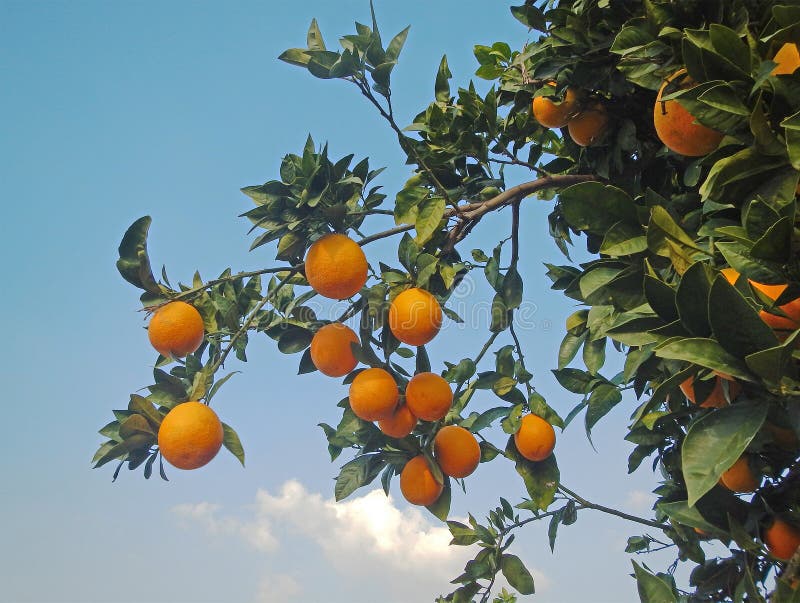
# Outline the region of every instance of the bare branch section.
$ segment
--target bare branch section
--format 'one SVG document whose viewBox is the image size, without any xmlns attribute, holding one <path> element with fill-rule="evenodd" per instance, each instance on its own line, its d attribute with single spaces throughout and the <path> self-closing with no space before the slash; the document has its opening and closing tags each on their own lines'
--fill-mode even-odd
<svg viewBox="0 0 800 603">
<path fill-rule="evenodd" d="M 447 218 L 459 216 L 459 221 L 450 232 L 450 242 L 445 250 L 451 250 L 456 243 L 464 239 L 477 222 L 487 213 L 521 200 L 538 191 L 550 188 L 563 188 L 583 182 L 599 180 L 595 175 L 555 175 L 544 177 L 515 186 L 487 200 L 460 205 L 456 208 L 448 208 L 443 216 Z M 414 229 L 414 225 L 401 225 L 396 227 L 365 237 L 358 242 L 362 246 L 371 242 Z"/>
</svg>

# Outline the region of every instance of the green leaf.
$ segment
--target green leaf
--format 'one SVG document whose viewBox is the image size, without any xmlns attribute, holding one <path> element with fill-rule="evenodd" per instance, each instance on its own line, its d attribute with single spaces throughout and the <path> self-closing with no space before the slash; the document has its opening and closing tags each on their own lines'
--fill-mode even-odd
<svg viewBox="0 0 800 603">
<path fill-rule="evenodd" d="M 307 33 L 307 46 L 309 50 L 313 50 L 322 51 L 326 50 L 326 47 L 316 19 L 312 19 L 312 20 Z"/>
<path fill-rule="evenodd" d="M 523 295 L 523 281 L 515 266 L 509 268 L 503 279 L 502 290 L 502 294 L 508 309 L 514 309 L 519 307 L 522 301 Z"/>
<path fill-rule="evenodd" d="M 679 315 L 676 302 L 676 291 L 664 282 L 650 275 L 645 275 L 644 280 L 644 291 L 648 302 L 653 310 L 663 319 L 669 323 L 679 319 Z"/>
<path fill-rule="evenodd" d="M 446 56 L 443 56 L 437 73 L 435 84 L 435 93 L 436 101 L 442 103 L 448 103 L 450 100 L 450 92 L 449 79 L 453 76 L 449 69 Z"/>
<path fill-rule="evenodd" d="M 147 235 L 152 219 L 148 216 L 144 216 L 133 223 L 126 231 L 118 248 L 119 258 L 116 263 L 117 268 L 123 278 L 131 284 L 153 294 L 161 294 L 161 290 L 152 273 L 150 262 L 147 252 Z"/>
<path fill-rule="evenodd" d="M 375 478 L 382 467 L 383 463 L 377 460 L 374 455 L 361 455 L 350 461 L 343 466 L 336 480 L 334 491 L 336 502 L 342 500 L 351 494 L 357 489 L 369 483 Z"/>
<path fill-rule="evenodd" d="M 632 560 L 639 594 L 641 603 L 677 603 L 678 599 L 677 594 L 670 585 L 660 578 L 639 566 L 636 562 Z"/>
<path fill-rule="evenodd" d="M 691 257 L 696 251 L 708 255 L 706 251 L 698 246 L 694 239 L 685 232 L 675 221 L 666 209 L 660 206 L 654 206 L 652 211 L 647 233 L 648 247 L 652 252 L 664 257 L 671 257 L 671 251 L 668 243 L 672 243 L 680 248 L 685 249 Z"/>
<path fill-rule="evenodd" d="M 621 393 L 616 386 L 608 384 L 600 384 L 594 389 L 589 397 L 587 411 L 585 419 L 587 433 L 590 432 L 596 423 L 619 403 L 622 399 Z"/>
<path fill-rule="evenodd" d="M 629 195 L 619 188 L 597 182 L 586 182 L 573 185 L 560 192 L 559 201 L 564 218 L 568 224 L 577 230 L 599 235 L 605 235 L 611 227 L 619 223 L 629 224 L 635 227 L 639 224 L 635 205 Z"/>
<path fill-rule="evenodd" d="M 508 441 L 506 448 L 506 456 L 514 462 L 516 471 L 522 478 L 533 505 L 538 509 L 546 510 L 554 500 L 560 478 L 560 474 L 554 454 L 542 461 L 532 462 L 521 456 L 517 450 L 512 435 Z"/>
<path fill-rule="evenodd" d="M 533 577 L 520 558 L 515 555 L 506 553 L 501 556 L 500 565 L 502 573 L 509 585 L 523 595 L 529 595 L 535 592 Z"/>
<path fill-rule="evenodd" d="M 558 356 L 558 369 L 564 369 L 574 358 L 586 339 L 588 331 L 584 331 L 581 335 L 577 336 L 568 332 L 563 339 L 560 346 Z"/>
<path fill-rule="evenodd" d="M 426 507 L 431 513 L 441 521 L 446 521 L 449 513 L 451 501 L 451 490 L 450 479 L 446 476 L 444 476 L 443 490 L 441 494 L 433 504 Z"/>
<path fill-rule="evenodd" d="M 162 417 L 151 401 L 146 398 L 135 394 L 131 394 L 128 406 L 128 410 L 138 413 L 146 418 L 154 430 L 157 430 L 161 423 Z"/>
<path fill-rule="evenodd" d="M 512 14 L 516 19 L 529 28 L 544 32 L 547 27 L 544 13 L 539 9 L 531 4 L 525 4 L 521 6 L 512 6 L 510 9 Z"/>
<path fill-rule="evenodd" d="M 293 49 L 288 49 L 279 55 L 278 59 L 280 60 L 297 66 L 306 67 L 311 57 L 305 50 L 297 48 L 291 48 Z"/>
<path fill-rule="evenodd" d="M 391 40 L 386 50 L 386 61 L 397 61 L 409 33 L 410 27 L 406 27 Z"/>
<path fill-rule="evenodd" d="M 742 361 L 733 356 L 726 351 L 714 339 L 698 338 L 673 338 L 656 347 L 655 352 L 656 356 L 667 359 L 686 361 L 748 381 L 753 381 L 753 378 Z"/>
<path fill-rule="evenodd" d="M 717 483 L 722 473 L 730 467 L 740 457 L 761 427 L 765 420 L 768 408 L 768 404 L 737 404 L 720 408 L 703 416 L 691 425 L 681 448 L 682 469 L 688 492 L 688 505 L 692 506 Z"/>
<path fill-rule="evenodd" d="M 278 339 L 278 350 L 285 354 L 292 354 L 306 349 L 310 344 L 313 337 L 313 333 L 307 329 L 299 327 L 290 327 L 281 333 Z"/>
<path fill-rule="evenodd" d="M 700 262 L 695 262 L 684 273 L 676 291 L 675 298 L 677 307 L 681 322 L 691 334 L 700 337 L 708 336 L 711 332 L 709 321 L 709 294 L 714 273 L 706 263 Z"/>
<path fill-rule="evenodd" d="M 235 430 L 231 427 L 223 422 L 222 424 L 224 437 L 223 438 L 223 444 L 227 450 L 233 454 L 240 462 L 243 467 L 245 464 L 245 453 L 239 437 Z"/>
<path fill-rule="evenodd" d="M 761 319 L 756 311 L 745 299 L 743 295 L 721 275 L 714 280 L 709 296 L 708 315 L 715 337 L 726 351 L 741 359 L 760 351 L 778 346 L 778 340 L 770 327 Z"/>
<path fill-rule="evenodd" d="M 445 208 L 445 203 L 444 199 L 437 197 L 424 199 L 419 205 L 418 212 L 415 223 L 416 234 L 415 241 L 417 245 L 421 246 L 428 242 L 437 231 L 444 216 Z"/>
</svg>

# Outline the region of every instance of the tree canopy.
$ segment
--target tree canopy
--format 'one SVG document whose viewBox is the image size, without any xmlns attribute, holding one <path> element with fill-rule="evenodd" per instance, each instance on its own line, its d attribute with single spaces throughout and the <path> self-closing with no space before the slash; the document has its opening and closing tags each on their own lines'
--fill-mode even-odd
<svg viewBox="0 0 800 603">
<path fill-rule="evenodd" d="M 407 183 L 390 198 L 378 184 L 381 170 L 350 154 L 336 159 L 310 137 L 301 152 L 286 154 L 274 179 L 241 189 L 255 204 L 245 215 L 255 235 L 251 248 L 273 245 L 276 263 L 265 268 L 172 286 L 166 272 L 154 276 L 147 253 L 148 216 L 136 221 L 123 236 L 117 266 L 123 278 L 140 289 L 144 310 L 157 311 L 168 302 L 187 301 L 202 316 L 205 338 L 185 359 L 159 355 L 147 395 L 135 395 L 100 432 L 106 438 L 92 462 L 139 467 L 150 477 L 156 462 L 167 479 L 158 444 L 163 417 L 184 401 L 211 401 L 232 373 L 221 375 L 231 352 L 244 362 L 249 336 L 262 332 L 275 341 L 279 353 L 299 355 L 299 374 L 318 370 L 312 340 L 325 324 L 355 322 L 355 337 L 342 345 L 358 366 L 341 375 L 350 390 L 337 425 L 322 424 L 332 461 L 347 453 L 334 487 L 337 501 L 379 478 L 386 492 L 412 459 L 422 457 L 436 495 L 427 508 L 450 527 L 454 545 L 479 547 L 442 601 L 513 601 L 516 595 L 492 589 L 500 573 L 519 594 L 534 593 L 534 580 L 521 558 L 508 551 L 516 530 L 533 521 L 548 521 L 551 548 L 561 525 L 573 524 L 583 508 L 599 510 L 631 520 L 642 534 L 630 536 L 627 552 L 641 553 L 664 546 L 675 547 L 675 565 L 657 572 L 633 561 L 641 601 L 800 601 L 800 513 L 800 422 L 796 338 L 800 327 L 797 203 L 800 175 L 800 4 L 786 0 L 546 0 L 510 7 L 531 41 L 515 50 L 506 42 L 475 46 L 476 77 L 492 83 L 485 94 L 472 82 L 456 89 L 444 56 L 435 75 L 435 98 L 408 124 L 396 123 L 391 80 L 409 29 L 384 42 L 375 15 L 330 48 L 314 20 L 303 47 L 288 49 L 279 58 L 320 78 L 346 81 L 381 115 L 406 158 Z M 652 517 L 638 518 L 587 500 L 561 482 L 556 452 L 532 459 L 521 442 L 529 415 L 544 419 L 536 444 L 550 425 L 563 429 L 582 416 L 587 433 L 623 400 L 631 404 L 629 472 L 648 464 L 660 474 Z M 517 264 L 529 260 L 520 249 L 519 205 L 530 198 L 553 202 L 548 229 L 565 262 L 545 266 L 553 289 L 581 306 L 568 318 L 562 344 L 552 355 L 557 382 L 581 401 L 561 418 L 536 389 L 514 318 L 526 295 Z M 398 296 L 410 290 L 428 292 L 449 322 L 462 320 L 447 302 L 465 276 L 481 274 L 492 288 L 491 319 L 484 347 L 468 357 L 430 358 L 424 343 L 404 338 L 392 322 Z M 451 487 L 469 478 L 448 474 L 435 442 L 445 426 L 458 426 L 477 437 L 480 462 L 512 462 L 525 485 L 529 497 L 514 504 L 501 497 L 482 523 L 448 521 Z M 332 233 L 346 234 L 369 254 L 369 242 L 390 238 L 397 242 L 397 262 L 373 264 L 337 321 L 321 320 L 308 305 L 319 289 L 310 287 L 308 249 Z M 353 410 L 354 391 L 379 369 L 389 374 L 403 406 L 412 406 L 409 384 L 421 374 L 443 379 L 452 395 L 443 416 L 417 422 L 400 438 Z M 487 213 L 510 211 L 511 227 L 491 250 L 469 249 L 469 236 Z M 244 463 L 244 450 L 233 428 L 222 423 L 224 446 Z M 479 390 L 491 391 L 497 404 L 487 411 L 471 411 L 470 401 Z M 606 353 L 613 350 L 624 358 L 624 370 L 612 375 L 606 369 Z M 690 584 L 678 584 L 672 574 L 679 563 L 692 564 Z M 569 256 L 575 245 L 584 245 L 592 260 L 576 264 Z M 372 216 L 393 216 L 394 227 L 375 231 Z M 493 442 L 481 433 L 499 424 L 507 439 Z M 703 542 L 713 538 L 728 554 L 713 555 Z"/>
</svg>

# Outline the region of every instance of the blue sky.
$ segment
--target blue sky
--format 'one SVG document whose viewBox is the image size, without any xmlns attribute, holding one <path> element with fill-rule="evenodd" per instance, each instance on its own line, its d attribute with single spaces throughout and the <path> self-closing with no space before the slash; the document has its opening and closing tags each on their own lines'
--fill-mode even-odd
<svg viewBox="0 0 800 603">
<path fill-rule="evenodd" d="M 367 0 L 285 2 L 38 2 L 0 1 L 0 181 L 3 187 L 2 253 L 7 343 L 0 352 L 5 400 L 0 508 L 5 519 L 0 557 L 0 602 L 372 602 L 426 601 L 447 590 L 466 559 L 432 516 L 406 505 L 395 486 L 390 500 L 366 487 L 338 506 L 331 502 L 338 465 L 329 463 L 319 421 L 334 423 L 345 387 L 320 375 L 295 376 L 298 356 L 282 356 L 267 338 L 252 338 L 247 365 L 229 363 L 229 368 L 243 371 L 224 386 L 213 403 L 223 420 L 237 429 L 248 453 L 246 470 L 226 451 L 197 473 L 171 470 L 169 484 L 124 470 L 113 485 L 110 467 L 92 471 L 89 462 L 112 409 L 125 407 L 129 394 L 150 383 L 154 351 L 149 347 L 136 291 L 115 272 L 116 248 L 127 225 L 145 213 L 154 217 L 149 246 L 154 266 L 167 265 L 172 280 L 190 281 L 195 268 L 209 279 L 228 267 L 243 271 L 271 264 L 274 251 L 263 247 L 249 254 L 248 224 L 237 216 L 251 206 L 239 188 L 273 179 L 284 153 L 300 151 L 307 135 L 329 142 L 332 156 L 369 156 L 373 166 L 390 166 L 380 180 L 391 200 L 408 175 L 391 132 L 354 90 L 339 82 L 323 82 L 275 59 L 284 48 L 304 45 L 307 24 L 316 16 L 329 45 L 370 17 Z M 466 85 L 476 68 L 471 46 L 503 40 L 518 48 L 528 36 L 502 3 L 444 0 L 433 3 L 375 1 L 385 40 L 410 23 L 411 33 L 392 82 L 398 121 L 405 124 L 432 99 L 434 75 L 442 54 L 447 53 L 455 84 Z M 548 549 L 545 526 L 533 525 L 518 536 L 514 549 L 535 572 L 538 602 L 632 601 L 636 597 L 624 541 L 637 527 L 614 518 L 584 511 L 576 525 L 562 530 L 553 556 Z M 564 483 L 592 500 L 646 516 L 657 479 L 646 467 L 630 477 L 625 473 L 630 446 L 621 439 L 634 401 L 629 400 L 596 428 L 594 452 L 577 421 L 559 439 L 557 453 Z M 531 319 L 522 336 L 537 388 L 563 416 L 579 400 L 558 387 L 550 373 L 572 303 L 549 289 L 542 262 L 563 262 L 547 234 L 548 204 L 527 200 L 523 205 L 522 267 Z M 525 490 L 508 462 L 482 466 L 468 481 L 468 494 L 455 493 L 453 516 L 482 515 L 502 495 L 519 502 Z M 479 348 L 483 333 L 449 324 L 430 349 L 435 368 Z M 489 248 L 508 231 L 508 214 L 482 223 L 464 249 Z M 368 247 L 371 260 L 391 255 L 391 242 Z M 462 299 L 478 301 L 485 290 L 476 281 L 474 295 Z M 492 405 L 491 398 L 475 399 L 477 407 Z"/>
</svg>

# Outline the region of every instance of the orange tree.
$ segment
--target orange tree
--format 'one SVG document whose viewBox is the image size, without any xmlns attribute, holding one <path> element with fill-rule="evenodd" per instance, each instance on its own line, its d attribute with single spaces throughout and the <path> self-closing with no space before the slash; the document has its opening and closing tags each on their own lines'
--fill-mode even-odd
<svg viewBox="0 0 800 603">
<path fill-rule="evenodd" d="M 407 158 L 409 178 L 389 204 L 375 181 L 380 171 L 350 155 L 334 160 L 310 139 L 300 154 L 286 154 L 275 180 L 242 189 L 256 205 L 245 214 L 257 235 L 252 248 L 277 242 L 276 264 L 253 272 L 233 273 L 176 287 L 152 274 L 145 246 L 150 217 L 134 222 L 121 241 L 118 268 L 124 278 L 144 291 L 140 300 L 148 312 L 179 301 L 197 308 L 204 324 L 202 343 L 172 324 L 165 329 L 179 342 L 160 341 L 158 349 L 186 357 L 159 356 L 147 396 L 135 395 L 100 432 L 107 437 L 94 458 L 96 467 L 114 461 L 151 475 L 156 459 L 166 479 L 158 445 L 166 416 L 187 401 L 209 403 L 227 377 L 218 376 L 231 352 L 244 362 L 249 335 L 264 332 L 283 354 L 301 354 L 299 373 L 317 370 L 343 377 L 352 395 L 340 402 L 341 422 L 323 426 L 332 460 L 351 452 L 336 480 L 335 497 L 342 499 L 379 477 L 386 492 L 397 475 L 404 495 L 446 522 L 452 482 L 469 474 L 478 460 L 513 462 L 530 496 L 514 505 L 502 497 L 483 523 L 448 521 L 454 545 L 479 545 L 444 601 L 514 600 L 515 594 L 491 592 L 499 572 L 521 594 L 534 592 L 533 580 L 521 559 L 508 551 L 515 530 L 532 521 L 547 520 L 551 547 L 560 525 L 572 524 L 587 507 L 622 516 L 651 531 L 629 539 L 628 553 L 674 546 L 676 563 L 661 573 L 632 563 L 642 601 L 798 601 L 800 521 L 800 427 L 796 300 L 800 295 L 796 201 L 800 163 L 799 6 L 789 0 L 546 0 L 510 7 L 533 40 L 516 51 L 504 42 L 475 47 L 477 77 L 493 82 L 485 95 L 472 84 L 454 91 L 445 57 L 435 77 L 435 98 L 405 129 L 395 121 L 390 81 L 408 30 L 383 43 L 376 20 L 341 38 L 337 50 L 327 48 L 316 22 L 311 23 L 305 47 L 286 50 L 280 58 L 321 79 L 345 80 L 384 118 Z M 555 379 L 581 401 L 563 420 L 534 388 L 515 326 L 515 311 L 524 300 L 519 239 L 519 204 L 529 196 L 553 202 L 549 231 L 567 263 L 546 266 L 553 288 L 583 306 L 568 318 L 563 343 L 553 358 Z M 648 460 L 663 476 L 651 518 L 634 517 L 586 500 L 560 482 L 553 431 L 582 414 L 587 432 L 623 399 L 623 390 L 631 390 L 629 472 Z M 460 321 L 447 302 L 457 284 L 473 270 L 483 274 L 494 292 L 487 343 L 473 357 L 430 360 L 424 344 L 436 336 L 442 320 Z M 465 251 L 464 242 L 487 213 L 510 211 L 511 229 L 491 252 Z M 196 436 L 205 462 L 217 451 L 220 428 L 174 421 L 182 430 L 163 436 L 180 449 Z M 370 265 L 358 249 L 388 236 L 397 241 L 397 263 Z M 338 321 L 319 320 L 306 302 L 318 294 L 350 300 Z M 481 413 L 469 409 L 477 390 L 492 391 L 498 405 Z M 223 445 L 243 461 L 245 455 L 234 429 L 222 423 Z M 609 345 L 625 358 L 619 374 L 602 374 Z M 568 257 L 574 239 L 584 244 L 593 259 L 575 266 Z M 678 586 L 672 574 L 679 561 L 693 564 L 689 584 Z M 498 422 L 508 439 L 493 445 L 484 434 Z M 532 177 L 508 183 L 508 165 Z M 712 539 L 728 553 L 712 555 L 702 542 Z M 322 329 L 350 319 L 358 329 Z M 386 230 L 373 228 L 385 215 L 396 223 Z"/>
</svg>

